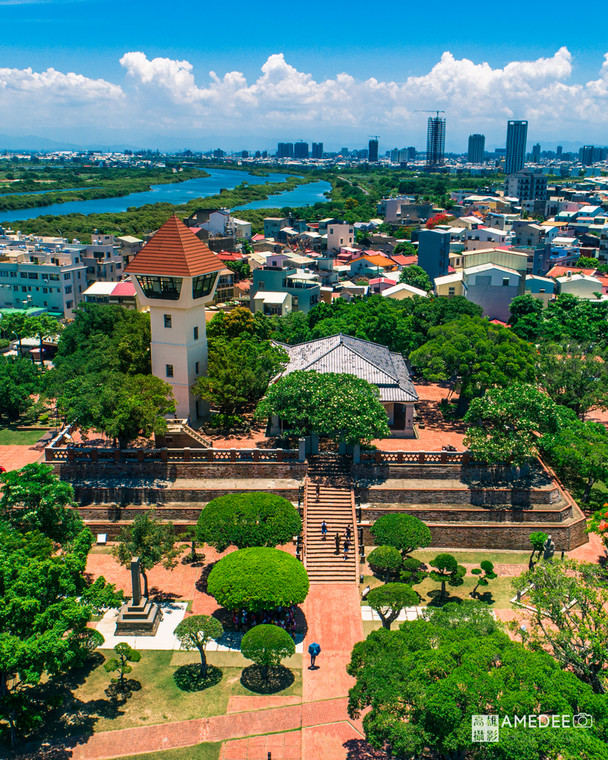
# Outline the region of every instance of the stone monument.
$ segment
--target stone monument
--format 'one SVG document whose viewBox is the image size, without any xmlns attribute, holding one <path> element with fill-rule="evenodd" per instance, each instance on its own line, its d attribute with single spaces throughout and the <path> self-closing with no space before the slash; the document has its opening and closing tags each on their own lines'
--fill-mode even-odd
<svg viewBox="0 0 608 760">
<path fill-rule="evenodd" d="M 550 534 L 546 540 L 543 545 L 543 559 L 547 561 L 551 561 L 555 553 L 555 545 Z"/>
<path fill-rule="evenodd" d="M 117 621 L 115 632 L 116 636 L 125 635 L 152 636 L 156 634 L 162 615 L 159 606 L 141 595 L 141 586 L 140 581 L 141 575 L 139 558 L 133 556 L 130 567 L 131 571 L 132 599 L 121 607 Z"/>
</svg>

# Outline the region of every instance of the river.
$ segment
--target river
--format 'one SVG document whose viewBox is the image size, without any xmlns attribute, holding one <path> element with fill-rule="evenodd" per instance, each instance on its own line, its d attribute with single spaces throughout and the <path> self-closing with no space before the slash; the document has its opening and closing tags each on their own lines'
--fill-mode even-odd
<svg viewBox="0 0 608 760">
<path fill-rule="evenodd" d="M 117 213 L 126 211 L 129 207 L 137 207 L 152 203 L 166 202 L 176 205 L 184 204 L 198 197 L 202 198 L 218 194 L 221 188 L 232 189 L 244 181 L 252 185 L 285 181 L 289 175 L 278 173 L 270 173 L 266 176 L 257 176 L 241 170 L 207 169 L 209 176 L 187 180 L 181 183 L 153 185 L 150 191 L 129 194 L 121 197 L 68 202 L 41 207 L 0 212 L 0 222 L 30 219 L 48 215 L 59 216 L 74 213 L 90 214 L 95 213 Z M 331 189 L 330 183 L 320 181 L 298 187 L 294 190 L 280 193 L 264 201 L 258 201 L 239 207 L 244 209 L 272 207 L 279 208 L 285 206 L 300 207 L 327 200 L 323 194 Z"/>
</svg>

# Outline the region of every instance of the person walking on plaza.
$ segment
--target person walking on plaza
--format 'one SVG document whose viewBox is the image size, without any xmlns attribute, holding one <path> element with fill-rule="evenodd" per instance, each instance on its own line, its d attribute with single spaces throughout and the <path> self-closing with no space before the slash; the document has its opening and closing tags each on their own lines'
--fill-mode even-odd
<svg viewBox="0 0 608 760">
<path fill-rule="evenodd" d="M 311 663 L 309 667 L 310 671 L 311 670 L 317 669 L 316 662 L 316 657 L 321 653 L 321 648 L 319 644 L 314 642 L 309 645 L 308 650 L 310 657 Z"/>
<path fill-rule="evenodd" d="M 336 532 L 334 539 L 335 541 L 335 554 L 339 556 L 340 550 L 341 538 L 339 532 Z"/>
<path fill-rule="evenodd" d="M 325 542 L 328 531 L 328 528 L 325 520 L 324 519 L 321 526 L 322 540 L 324 540 Z"/>
</svg>

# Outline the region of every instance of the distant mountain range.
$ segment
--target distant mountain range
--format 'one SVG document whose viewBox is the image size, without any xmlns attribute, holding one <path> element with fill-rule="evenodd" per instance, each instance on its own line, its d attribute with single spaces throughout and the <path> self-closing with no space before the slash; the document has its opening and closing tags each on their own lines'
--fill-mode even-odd
<svg viewBox="0 0 608 760">
<path fill-rule="evenodd" d="M 16 151 L 44 151 L 69 150 L 75 151 L 86 150 L 97 150 L 105 152 L 120 152 L 126 149 L 135 150 L 140 150 L 142 146 L 137 146 L 125 143 L 113 145 L 91 144 L 81 145 L 65 141 L 59 141 L 33 135 L 16 136 L 12 135 L 0 134 L 0 152 L 5 150 Z"/>
</svg>

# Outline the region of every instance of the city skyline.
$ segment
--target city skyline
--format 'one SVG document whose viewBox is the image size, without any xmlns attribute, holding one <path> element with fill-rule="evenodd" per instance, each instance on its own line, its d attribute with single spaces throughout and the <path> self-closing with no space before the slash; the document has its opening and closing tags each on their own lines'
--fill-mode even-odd
<svg viewBox="0 0 608 760">
<path fill-rule="evenodd" d="M 308 24 L 282 35 L 278 3 L 265 3 L 263 14 L 237 0 L 229 23 L 220 8 L 211 7 L 197 45 L 181 24 L 157 23 L 164 10 L 158 3 L 102 4 L 96 0 L 0 0 L 0 22 L 11 34 L 0 52 L 0 133 L 8 135 L 38 135 L 46 139 L 83 144 L 125 144 L 171 150 L 180 148 L 269 149 L 280 139 L 322 140 L 329 151 L 346 144 L 364 147 L 372 134 L 380 134 L 380 151 L 412 144 L 424 149 L 427 117 L 418 110 L 444 110 L 447 121 L 446 152 L 465 152 L 469 133 L 485 134 L 487 150 L 505 146 L 507 120 L 529 120 L 531 140 L 549 148 L 608 143 L 608 46 L 597 29 L 565 30 L 533 7 L 525 23 L 510 29 L 509 40 L 490 45 L 484 31 L 500 21 L 498 9 L 484 11 L 484 27 L 470 27 L 466 45 L 446 23 L 429 34 L 400 35 L 398 25 L 389 25 L 371 40 L 366 25 L 357 20 L 357 6 L 338 4 L 328 9 L 314 2 L 307 6 L 307 16 L 319 20 L 312 43 Z M 232 43 L 220 30 L 236 18 L 247 44 Z M 408 10 L 408 28 L 415 29 L 425 15 L 420 8 Z M 455 14 L 447 2 L 438 2 L 437 13 Z M 196 7 L 186 1 L 182 10 L 184 19 Z"/>
</svg>

